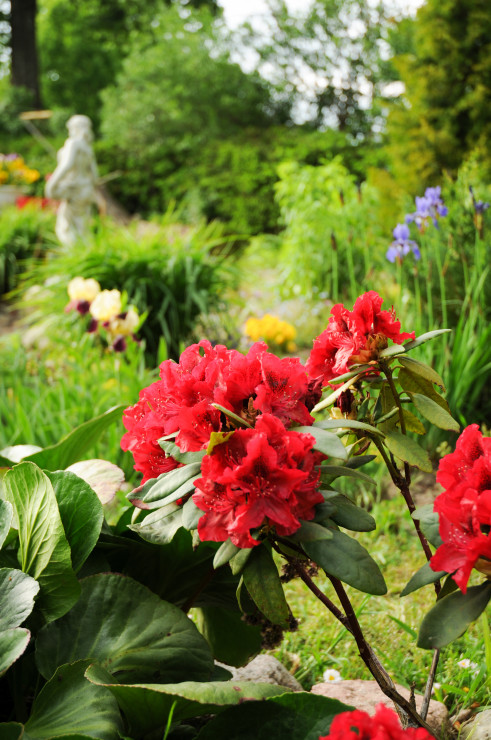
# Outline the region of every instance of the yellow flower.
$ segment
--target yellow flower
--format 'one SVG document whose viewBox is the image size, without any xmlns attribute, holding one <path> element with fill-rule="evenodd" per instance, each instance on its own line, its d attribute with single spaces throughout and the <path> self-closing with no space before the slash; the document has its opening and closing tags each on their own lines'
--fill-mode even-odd
<svg viewBox="0 0 491 740">
<path fill-rule="evenodd" d="M 79 301 L 84 300 L 89 302 L 92 302 L 101 289 L 99 283 L 94 279 L 86 279 L 82 277 L 76 277 L 69 282 L 67 290 L 71 301 Z"/>
<path fill-rule="evenodd" d="M 122 310 L 121 294 L 119 290 L 113 289 L 115 290 L 104 290 L 97 294 L 90 306 L 90 313 L 96 320 L 104 322 L 110 320 L 120 314 Z"/>
<path fill-rule="evenodd" d="M 127 311 L 125 317 L 123 318 L 116 317 L 110 320 L 108 331 L 115 336 L 130 336 L 135 333 L 140 321 L 139 315 L 133 307 L 130 307 Z"/>
</svg>

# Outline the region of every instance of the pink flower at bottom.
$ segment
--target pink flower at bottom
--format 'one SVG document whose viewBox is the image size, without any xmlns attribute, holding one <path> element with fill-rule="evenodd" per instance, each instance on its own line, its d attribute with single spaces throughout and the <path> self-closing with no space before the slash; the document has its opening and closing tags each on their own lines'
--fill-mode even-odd
<svg viewBox="0 0 491 740">
<path fill-rule="evenodd" d="M 432 736 L 423 728 L 413 728 L 403 729 L 400 724 L 399 719 L 395 711 L 380 703 L 373 718 L 368 713 L 358 710 L 346 712 L 336 715 L 332 722 L 329 734 L 318 739 L 320 740 L 433 740 Z"/>
</svg>

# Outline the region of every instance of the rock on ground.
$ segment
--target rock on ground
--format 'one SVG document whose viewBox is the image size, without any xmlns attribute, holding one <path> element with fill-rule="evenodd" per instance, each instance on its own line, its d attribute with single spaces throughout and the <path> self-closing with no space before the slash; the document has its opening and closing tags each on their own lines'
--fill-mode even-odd
<svg viewBox="0 0 491 740">
<path fill-rule="evenodd" d="M 303 691 L 303 687 L 288 671 L 277 659 L 272 656 L 261 654 L 254 658 L 248 665 L 238 668 L 222 664 L 226 669 L 232 673 L 233 680 L 248 681 L 258 683 L 268 683 L 283 686 L 296 691 Z"/>
<path fill-rule="evenodd" d="M 460 737 L 463 740 L 491 740 L 491 709 L 487 709 L 476 714 L 474 718 L 462 726 Z"/>
<path fill-rule="evenodd" d="M 382 703 L 393 709 L 393 703 L 381 690 L 375 681 L 357 679 L 355 680 L 345 680 L 334 683 L 322 683 L 312 686 L 312 693 L 321 695 L 338 700 L 373 715 L 378 704 Z M 448 727 L 449 722 L 448 711 L 442 703 L 431 699 L 427 720 L 431 728 L 438 732 Z M 395 684 L 397 689 L 401 695 L 409 699 L 410 691 L 401 685 Z M 417 709 L 419 709 L 423 699 L 422 695 L 415 695 Z"/>
</svg>

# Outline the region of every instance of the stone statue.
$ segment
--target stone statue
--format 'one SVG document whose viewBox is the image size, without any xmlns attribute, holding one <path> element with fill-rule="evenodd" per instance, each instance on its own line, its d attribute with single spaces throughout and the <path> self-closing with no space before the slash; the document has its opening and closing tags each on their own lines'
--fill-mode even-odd
<svg viewBox="0 0 491 740">
<path fill-rule="evenodd" d="M 92 205 L 97 202 L 96 185 L 98 176 L 96 162 L 91 144 L 93 137 L 91 120 L 85 115 L 74 115 L 66 122 L 69 135 L 57 156 L 57 167 L 46 184 L 46 193 L 47 197 L 61 200 L 57 215 L 56 232 L 58 238 L 63 245 L 71 246 L 87 232 Z"/>
</svg>

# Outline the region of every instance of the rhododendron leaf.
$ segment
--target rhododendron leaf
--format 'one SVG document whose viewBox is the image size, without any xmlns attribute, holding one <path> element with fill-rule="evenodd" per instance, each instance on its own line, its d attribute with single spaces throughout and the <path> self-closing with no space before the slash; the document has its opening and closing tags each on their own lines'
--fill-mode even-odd
<svg viewBox="0 0 491 740">
<path fill-rule="evenodd" d="M 439 518 L 437 513 L 433 511 L 433 504 L 427 504 L 416 509 L 412 514 L 412 518 L 419 521 L 421 530 L 430 544 L 437 548 L 443 543 L 439 533 Z"/>
<path fill-rule="evenodd" d="M 443 381 L 439 374 L 431 367 L 424 363 L 409 357 L 399 358 L 399 362 L 407 369 L 414 374 L 419 375 L 431 382 L 438 385 L 445 392 L 445 386 Z"/>
<path fill-rule="evenodd" d="M 361 591 L 375 595 L 383 595 L 388 591 L 382 574 L 377 564 L 365 549 L 355 540 L 340 531 L 332 530 L 333 539 L 302 544 L 303 548 L 309 557 L 327 573 L 335 577 Z"/>
<path fill-rule="evenodd" d="M 183 452 L 180 449 L 174 442 L 160 439 L 158 442 L 160 446 L 166 454 L 178 462 L 185 464 L 201 462 L 205 454 L 205 451 Z"/>
<path fill-rule="evenodd" d="M 90 736 L 102 740 L 117 740 L 123 727 L 121 715 L 116 701 L 109 691 L 101 687 L 92 685 L 84 676 L 89 661 L 79 661 L 68 665 L 60 666 L 52 678 L 43 687 L 34 700 L 29 720 L 25 723 L 25 737 L 42 740 L 47 740 L 51 738 L 90 733 Z"/>
<path fill-rule="evenodd" d="M 355 531 L 366 532 L 376 530 L 376 521 L 368 512 L 355 504 L 345 495 L 334 491 L 330 491 L 322 490 L 325 501 L 334 507 L 332 512 L 329 516 L 337 524 L 342 527 Z"/>
<path fill-rule="evenodd" d="M 195 462 L 162 474 L 156 479 L 152 479 L 148 481 L 141 487 L 129 493 L 127 497 L 135 506 L 145 509 L 153 509 L 161 507 L 171 503 L 177 500 L 194 489 L 194 481 L 200 476 L 201 466 L 201 462 Z"/>
<path fill-rule="evenodd" d="M 212 403 L 211 405 L 222 413 L 228 418 L 235 422 L 234 423 L 239 425 L 239 427 L 251 428 L 251 424 L 241 417 L 237 415 L 232 411 L 217 403 Z"/>
<path fill-rule="evenodd" d="M 21 569 L 39 581 L 41 589 L 37 602 L 47 620 L 55 619 L 68 611 L 78 598 L 79 592 L 79 585 L 72 567 L 70 547 L 65 534 L 54 490 L 48 477 L 33 462 L 22 462 L 10 470 L 5 476 L 3 482 L 6 497 L 13 506 L 18 523 L 19 548 L 18 557 Z"/>
<path fill-rule="evenodd" d="M 57 444 L 45 448 L 41 451 L 28 456 L 25 460 L 33 462 L 41 468 L 52 470 L 62 470 L 84 457 L 86 452 L 96 443 L 103 431 L 116 421 L 120 421 L 125 406 L 121 405 L 110 409 L 106 412 L 84 423 L 73 430 Z"/>
<path fill-rule="evenodd" d="M 399 596 L 403 597 L 429 584 L 433 583 L 447 575 L 445 571 L 434 572 L 431 568 L 429 562 L 426 562 L 411 578 Z"/>
<path fill-rule="evenodd" d="M 249 558 L 253 548 L 241 548 L 239 552 L 231 558 L 230 563 L 230 567 L 233 575 L 237 576 L 241 574 Z"/>
<path fill-rule="evenodd" d="M 491 583 L 487 581 L 480 585 L 469 587 L 464 595 L 460 590 L 452 593 L 437 601 L 434 607 L 426 614 L 420 627 L 417 645 L 424 649 L 430 649 L 441 648 L 448 644 L 462 635 L 471 623 L 475 621 L 484 610 L 491 598 Z"/>
<path fill-rule="evenodd" d="M 239 552 L 240 552 L 240 548 L 233 544 L 230 539 L 229 539 L 221 544 L 214 557 L 213 563 L 213 567 L 216 569 L 227 563 Z"/>
<path fill-rule="evenodd" d="M 214 606 L 195 609 L 196 623 L 200 632 L 206 639 L 210 647 L 214 659 L 222 662 L 230 666 L 240 666 L 245 664 L 250 658 L 261 650 L 262 639 L 260 626 L 253 626 L 246 623 L 241 612 Z"/>
<path fill-rule="evenodd" d="M 175 722 L 185 719 L 210 714 L 217 714 L 229 706 L 244 704 L 249 707 L 253 701 L 288 693 L 289 689 L 271 684 L 257 684 L 250 682 L 222 681 L 212 681 L 204 683 L 193 681 L 185 681 L 180 683 L 158 684 L 154 683 L 133 685 L 129 684 L 120 684 L 98 665 L 93 663 L 86 671 L 86 677 L 93 684 L 100 687 L 107 687 L 115 697 L 129 724 L 129 731 L 132 737 L 142 737 L 158 729 L 160 738 L 171 709 L 174 704 L 173 718 Z"/>
<path fill-rule="evenodd" d="M 333 457 L 345 461 L 347 458 L 347 452 L 345 447 L 338 437 L 334 434 L 318 427 L 310 426 L 298 426 L 292 428 L 291 431 L 295 431 L 301 433 L 309 434 L 314 437 L 316 441 L 313 447 L 315 449 L 330 457 Z"/>
<path fill-rule="evenodd" d="M 323 420 L 314 422 L 313 428 L 330 429 L 337 429 L 341 430 L 346 429 L 357 429 L 381 436 L 383 436 L 383 432 L 375 427 L 367 423 L 351 419 L 330 419 L 328 420 Z"/>
<path fill-rule="evenodd" d="M 295 542 L 309 542 L 327 539 L 332 539 L 332 531 L 321 525 L 310 521 L 303 521 L 300 528 L 292 535 L 290 535 L 290 539 Z"/>
<path fill-rule="evenodd" d="M 49 678 L 60 664 L 85 659 L 95 660 L 116 675 L 120 681 L 178 681 L 186 679 L 206 680 L 211 676 L 213 662 L 207 643 L 191 620 L 176 606 L 162 600 L 148 588 L 128 577 L 113 573 L 91 576 L 81 580 L 81 598 L 68 614 L 40 630 L 36 643 L 36 661 L 39 671 L 45 678 Z"/>
<path fill-rule="evenodd" d="M 338 714 L 353 709 L 336 700 L 306 692 L 295 692 L 259 701 L 243 703 L 225 710 L 206 724 L 199 734 L 196 740 L 214 740 L 225 738 L 233 738 L 233 740 L 272 740 L 318 740 L 320 736 L 327 736 L 333 718 Z"/>
<path fill-rule="evenodd" d="M 436 337 L 445 333 L 448 333 L 452 330 L 448 329 L 441 329 L 437 330 L 434 330 L 423 334 L 408 342 L 403 345 L 406 351 L 407 352 Z"/>
<path fill-rule="evenodd" d="M 406 427 L 406 431 L 413 432 L 417 434 L 422 435 L 426 434 L 426 430 L 424 426 L 420 420 L 411 412 L 405 408 L 403 408 L 403 415 Z"/>
<path fill-rule="evenodd" d="M 192 498 L 189 498 L 182 507 L 182 526 L 189 530 L 193 530 L 197 528 L 199 521 L 204 514 L 202 510 L 197 507 Z"/>
<path fill-rule="evenodd" d="M 31 613 L 34 607 L 34 600 L 38 593 L 40 588 L 38 582 L 33 578 L 19 570 L 7 568 L 0 568 L 0 600 L 1 604 L 0 619 L 0 631 L 12 629 L 19 626 Z"/>
<path fill-rule="evenodd" d="M 24 653 L 30 641 L 31 634 L 29 630 L 19 627 L 0 631 L 0 676 Z"/>
<path fill-rule="evenodd" d="M 352 370 L 342 375 L 338 376 L 330 382 L 337 383 L 343 383 L 361 373 L 370 371 L 371 372 L 375 371 L 374 365 L 366 364 L 362 364 L 358 365 L 354 365 Z"/>
<path fill-rule="evenodd" d="M 390 346 L 383 349 L 379 352 L 379 358 L 390 358 L 394 356 L 403 354 L 407 351 L 404 345 L 399 345 L 395 344 L 395 345 Z"/>
<path fill-rule="evenodd" d="M 348 460 L 345 465 L 346 467 L 354 470 L 376 459 L 376 455 L 356 455 Z"/>
<path fill-rule="evenodd" d="M 387 383 L 384 383 L 380 390 L 375 409 L 375 419 L 377 424 L 384 433 L 390 431 L 396 427 L 398 416 L 397 418 L 398 411 L 391 389 Z"/>
<path fill-rule="evenodd" d="M 66 471 L 59 471 L 54 473 L 46 473 L 52 484 L 66 537 L 70 546 L 72 559 L 72 566 L 75 572 L 79 570 L 97 543 L 104 519 L 103 509 L 98 497 L 89 484 L 80 478 L 74 473 Z"/>
<path fill-rule="evenodd" d="M 275 624 L 287 627 L 289 623 L 289 609 L 277 569 L 271 554 L 264 545 L 252 549 L 243 572 L 244 583 L 251 598 L 265 617 Z"/>
<path fill-rule="evenodd" d="M 234 434 L 234 430 L 230 432 L 212 432 L 210 436 L 210 440 L 208 446 L 206 450 L 206 454 L 210 455 L 213 451 L 215 447 L 227 441 Z"/>
<path fill-rule="evenodd" d="M 359 377 L 362 377 L 363 373 L 358 373 L 354 376 L 348 380 L 340 386 L 334 391 L 324 399 L 319 402 L 312 410 L 311 413 L 314 414 L 323 409 L 329 406 L 334 404 L 335 402 L 342 394 L 345 391 L 353 385 Z M 337 383 L 337 379 L 334 379 L 331 382 Z"/>
<path fill-rule="evenodd" d="M 369 485 L 375 486 L 376 484 L 372 478 L 366 474 L 350 466 L 321 465 L 320 469 L 321 473 L 321 479 L 323 482 L 330 483 L 337 478 L 343 476 L 355 478 L 364 482 Z M 352 459 L 356 461 L 356 458 Z"/>
<path fill-rule="evenodd" d="M 145 540 L 154 544 L 162 545 L 170 543 L 178 530 L 183 526 L 182 521 L 182 507 L 172 504 L 158 509 L 147 516 L 141 524 L 137 524 L 129 525 L 129 529 L 135 531 Z"/>
<path fill-rule="evenodd" d="M 13 514 L 13 508 L 11 504 L 7 501 L 3 499 L 0 499 L 0 550 L 3 545 L 9 533 L 12 522 Z"/>
<path fill-rule="evenodd" d="M 415 374 L 406 368 L 402 368 L 399 372 L 398 377 L 398 381 L 402 388 L 409 393 L 417 393 L 426 396 L 434 401 L 438 404 L 445 410 L 450 413 L 449 407 L 446 401 L 435 389 L 432 383 L 419 375 Z"/>
<path fill-rule="evenodd" d="M 451 574 L 445 574 L 447 576 L 437 597 L 437 601 L 444 598 L 449 594 L 452 593 L 458 589 L 458 585 L 455 582 Z"/>
<path fill-rule="evenodd" d="M 426 472 L 432 472 L 433 468 L 431 461 L 428 454 L 414 439 L 395 431 L 391 429 L 386 435 L 384 442 L 391 453 L 397 458 Z"/>
<path fill-rule="evenodd" d="M 447 411 L 434 401 L 426 396 L 418 393 L 411 393 L 410 396 L 412 401 L 419 412 L 429 421 L 439 428 L 459 432 L 460 426 Z"/>
</svg>

